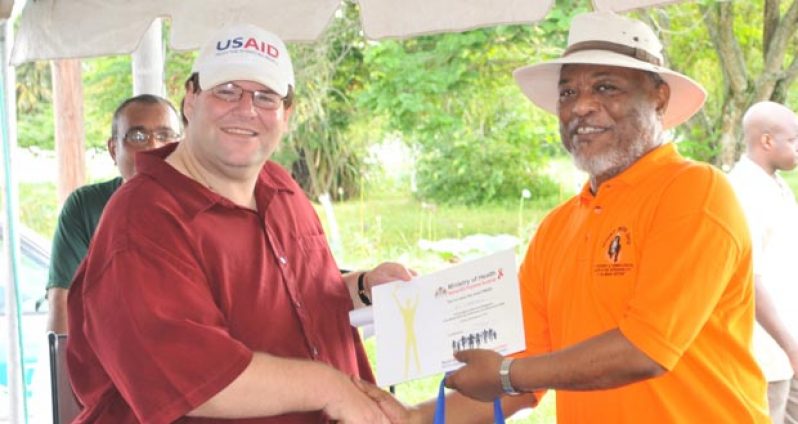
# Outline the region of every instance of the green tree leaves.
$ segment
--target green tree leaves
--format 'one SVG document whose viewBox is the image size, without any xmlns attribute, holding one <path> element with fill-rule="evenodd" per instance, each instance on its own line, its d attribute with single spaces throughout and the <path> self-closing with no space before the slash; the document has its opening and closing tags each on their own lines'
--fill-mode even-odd
<svg viewBox="0 0 798 424">
<path fill-rule="evenodd" d="M 460 33 L 425 36 L 401 41 L 387 41 L 376 44 L 366 51 L 366 63 L 372 78 L 359 99 L 362 108 L 384 115 L 389 129 L 400 133 L 405 141 L 419 150 L 418 164 L 419 193 L 423 198 L 447 203 L 480 203 L 504 199 L 515 199 L 525 187 L 543 196 L 557 190 L 542 174 L 543 162 L 554 152 L 560 152 L 556 118 L 531 106 L 512 80 L 512 71 L 520 66 L 559 54 L 561 49 L 547 47 L 552 39 L 563 39 L 567 20 L 558 18 L 568 11 L 559 10 L 559 14 L 541 26 L 503 26 Z"/>
</svg>

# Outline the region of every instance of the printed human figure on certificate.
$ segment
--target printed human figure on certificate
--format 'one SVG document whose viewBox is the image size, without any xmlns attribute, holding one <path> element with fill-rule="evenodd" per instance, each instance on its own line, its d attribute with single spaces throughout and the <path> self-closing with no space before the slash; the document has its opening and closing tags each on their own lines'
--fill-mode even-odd
<svg viewBox="0 0 798 424">
<path fill-rule="evenodd" d="M 418 340 L 416 336 L 415 321 L 417 308 L 421 297 L 417 291 L 413 291 L 412 296 L 406 296 L 402 299 L 398 294 L 400 288 L 397 286 L 393 291 L 392 295 L 397 307 L 401 314 L 403 320 L 405 333 L 405 342 L 404 375 L 406 379 L 410 376 L 409 369 L 411 352 L 414 360 L 415 370 L 416 374 L 421 372 L 421 366 L 419 357 Z"/>
</svg>

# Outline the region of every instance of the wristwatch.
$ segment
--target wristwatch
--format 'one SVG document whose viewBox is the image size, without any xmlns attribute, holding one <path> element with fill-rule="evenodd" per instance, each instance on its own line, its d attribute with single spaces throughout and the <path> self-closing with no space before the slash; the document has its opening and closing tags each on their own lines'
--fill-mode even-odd
<svg viewBox="0 0 798 424">
<path fill-rule="evenodd" d="M 362 303 L 366 306 L 370 306 L 372 303 L 370 298 L 366 290 L 365 283 L 365 279 L 366 271 L 360 273 L 357 279 L 357 293 Z"/>
<path fill-rule="evenodd" d="M 505 394 L 513 396 L 521 394 L 520 392 L 516 391 L 512 385 L 510 378 L 510 368 L 515 358 L 506 357 L 502 361 L 500 366 L 499 373 L 502 389 Z"/>
</svg>

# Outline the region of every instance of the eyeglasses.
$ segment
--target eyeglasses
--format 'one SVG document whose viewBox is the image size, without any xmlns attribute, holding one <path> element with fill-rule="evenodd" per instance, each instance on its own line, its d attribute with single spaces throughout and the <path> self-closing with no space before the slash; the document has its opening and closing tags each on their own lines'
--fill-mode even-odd
<svg viewBox="0 0 798 424">
<path fill-rule="evenodd" d="M 162 129 L 151 131 L 140 129 L 134 129 L 127 132 L 124 136 L 124 141 L 135 146 L 140 146 L 149 142 L 150 138 L 159 143 L 165 143 L 177 141 L 181 136 L 180 134 L 170 129 Z"/>
<path fill-rule="evenodd" d="M 233 83 L 229 82 L 214 87 L 210 90 L 215 97 L 227 102 L 236 102 L 240 100 L 245 92 L 252 93 L 253 105 L 261 109 L 268 110 L 275 110 L 279 109 L 284 99 L 277 94 L 271 91 L 261 90 L 247 90 Z"/>
</svg>

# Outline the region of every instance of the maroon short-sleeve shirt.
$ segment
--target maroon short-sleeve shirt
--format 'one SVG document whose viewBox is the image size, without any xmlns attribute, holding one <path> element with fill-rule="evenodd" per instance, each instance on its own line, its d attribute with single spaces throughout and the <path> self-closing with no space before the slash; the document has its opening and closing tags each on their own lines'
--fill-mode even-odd
<svg viewBox="0 0 798 424">
<path fill-rule="evenodd" d="M 84 408 L 77 422 L 108 423 L 214 422 L 214 420 L 183 417 L 229 384 L 247 367 L 255 351 L 285 357 L 323 361 L 348 374 L 374 381 L 359 337 L 347 320 L 352 302 L 325 239 L 318 217 L 300 188 L 278 164 L 266 163 L 255 188 L 257 211 L 242 208 L 176 171 L 163 160 L 173 149 L 174 145 L 137 155 L 138 174 L 118 190 L 106 208 L 87 257 L 77 272 L 69 297 L 68 368 L 73 387 Z M 324 423 L 321 412 L 239 421 L 250 423 Z"/>
</svg>

